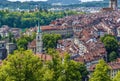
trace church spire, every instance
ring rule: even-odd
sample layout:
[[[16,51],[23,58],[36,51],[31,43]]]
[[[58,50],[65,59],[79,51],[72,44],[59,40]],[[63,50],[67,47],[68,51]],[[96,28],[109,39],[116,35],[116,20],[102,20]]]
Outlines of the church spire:
[[[43,46],[42,37],[42,33],[39,22],[38,20],[38,24],[36,37],[36,53],[42,53],[43,51]]]
[[[38,22],[38,26],[37,33],[41,33],[42,32],[40,27],[39,20]]]

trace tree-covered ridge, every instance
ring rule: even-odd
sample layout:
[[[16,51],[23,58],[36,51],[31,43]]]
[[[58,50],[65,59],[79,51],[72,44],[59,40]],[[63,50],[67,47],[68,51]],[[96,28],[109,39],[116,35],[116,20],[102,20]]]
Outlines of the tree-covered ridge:
[[[36,5],[38,5],[42,8],[49,8],[51,5],[46,2],[40,2],[42,1],[36,2],[31,1],[29,2],[19,2],[21,1],[12,2],[5,0],[0,0],[0,8],[4,8],[17,9],[17,8],[24,9],[34,9]]]
[[[81,2],[78,0],[48,0],[48,3],[52,3],[50,4],[55,3],[68,4],[77,4]]]
[[[46,2],[40,2],[42,1],[36,2],[32,1],[28,2],[24,2],[22,3],[18,1],[14,2],[12,2],[5,0],[0,0],[0,8],[4,8],[17,9],[17,8],[24,9],[34,9],[35,7],[35,5],[37,5],[41,8],[47,9],[52,7],[56,7],[51,5],[51,4],[56,3],[68,4],[65,6],[72,7],[107,7],[109,4],[109,0],[99,1],[85,2],[84,4],[82,1],[82,3],[78,0],[49,0]],[[120,2],[119,0],[118,0],[119,4]]]
[[[12,12],[5,10],[7,11],[2,11],[4,10],[0,11],[0,26],[5,25],[7,25],[11,27],[24,28],[33,27],[37,25],[37,24],[39,20],[40,25],[46,25],[50,24],[51,21],[56,19],[57,18],[61,18],[65,16],[67,15],[65,14],[72,15],[77,14],[77,12],[70,11],[64,12],[50,12],[45,10],[41,10],[38,12],[16,12],[18,11],[14,12]]]

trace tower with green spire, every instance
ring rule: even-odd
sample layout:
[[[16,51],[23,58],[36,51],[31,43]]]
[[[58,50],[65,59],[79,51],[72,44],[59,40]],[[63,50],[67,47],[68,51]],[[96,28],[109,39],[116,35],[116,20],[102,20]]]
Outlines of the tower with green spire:
[[[38,21],[37,31],[36,38],[36,53],[42,53],[43,49],[42,34],[42,31],[40,26]]]

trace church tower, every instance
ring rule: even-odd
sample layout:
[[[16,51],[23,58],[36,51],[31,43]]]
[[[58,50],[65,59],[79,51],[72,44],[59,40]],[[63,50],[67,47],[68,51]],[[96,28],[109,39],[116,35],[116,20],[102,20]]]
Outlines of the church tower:
[[[117,5],[118,7],[117,3],[118,5],[117,0],[110,0],[109,7],[110,5],[110,8],[114,9],[112,10],[117,10]]]
[[[36,37],[36,53],[42,53],[43,49],[42,34],[42,31],[38,22],[37,32]]]

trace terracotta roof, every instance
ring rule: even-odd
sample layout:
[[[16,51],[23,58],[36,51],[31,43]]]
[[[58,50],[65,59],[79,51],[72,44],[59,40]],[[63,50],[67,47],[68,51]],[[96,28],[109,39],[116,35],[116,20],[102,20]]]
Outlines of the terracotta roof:
[[[52,60],[52,56],[45,54],[36,54],[41,60],[46,61],[51,61]]]
[[[36,40],[35,38],[32,42],[28,43],[28,48],[36,48]]]
[[[111,69],[112,70],[120,70],[120,61],[119,63],[117,59],[115,62],[112,62],[108,63],[108,65]],[[96,64],[95,64],[91,66],[90,65],[89,71],[94,71],[94,70],[96,66]],[[120,59],[119,57],[118,59]]]
[[[87,69],[90,71],[94,71],[96,66],[96,64],[95,64],[89,67],[91,68]]]
[[[108,63],[108,64],[112,70],[115,70],[120,69],[120,62],[110,62],[112,63]]]
[[[53,27],[48,25],[49,26],[41,26],[41,30],[43,31],[52,30],[57,30],[58,28],[57,27]]]

